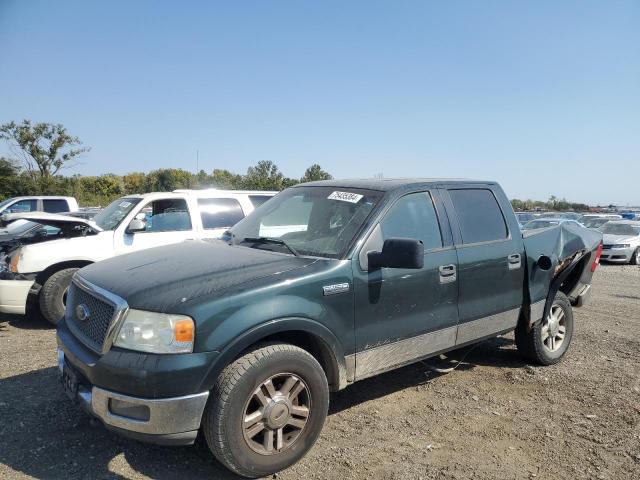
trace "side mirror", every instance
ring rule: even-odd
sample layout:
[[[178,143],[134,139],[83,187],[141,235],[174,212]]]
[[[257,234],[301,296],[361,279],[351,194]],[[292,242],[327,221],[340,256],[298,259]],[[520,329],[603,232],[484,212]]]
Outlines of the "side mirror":
[[[384,241],[383,247],[381,252],[368,252],[368,265],[369,271],[381,268],[392,268],[421,269],[424,264],[424,246],[422,241],[413,239],[401,238],[391,238]]]
[[[137,219],[133,219],[129,224],[125,232],[125,233],[130,234],[132,234],[138,232],[145,231],[146,229],[146,224],[143,220]]]

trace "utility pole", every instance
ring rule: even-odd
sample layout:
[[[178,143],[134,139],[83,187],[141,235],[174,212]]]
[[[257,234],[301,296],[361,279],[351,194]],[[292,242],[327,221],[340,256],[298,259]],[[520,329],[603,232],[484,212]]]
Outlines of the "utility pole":
[[[197,148],[196,153],[196,174],[200,173],[199,172],[199,151]]]

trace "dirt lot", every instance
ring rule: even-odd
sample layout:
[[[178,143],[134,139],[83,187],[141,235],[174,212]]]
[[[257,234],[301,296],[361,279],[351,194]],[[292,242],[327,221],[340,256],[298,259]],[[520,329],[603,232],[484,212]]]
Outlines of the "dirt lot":
[[[519,359],[510,335],[486,342],[469,352],[455,352],[458,357],[468,354],[458,370],[440,376],[419,364],[365,381],[333,395],[330,414],[319,442],[302,462],[277,476],[282,479],[450,478],[455,479],[484,478],[554,478],[640,479],[640,267],[604,266],[595,275],[593,304],[575,311],[576,331],[568,357],[558,366],[534,369]],[[209,455],[204,445],[176,448],[150,446],[120,438],[88,419],[63,394],[56,377],[55,332],[40,321],[21,318],[0,318],[0,478],[161,478],[234,478]]]

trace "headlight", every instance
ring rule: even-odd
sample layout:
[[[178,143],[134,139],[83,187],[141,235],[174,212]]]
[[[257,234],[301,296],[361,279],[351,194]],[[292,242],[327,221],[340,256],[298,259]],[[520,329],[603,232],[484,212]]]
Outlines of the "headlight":
[[[170,314],[166,314],[130,309],[127,314],[114,341],[115,346],[138,351],[153,353],[192,353],[195,334],[195,326],[193,321],[189,316]]]
[[[618,248],[618,249],[622,248],[626,248],[630,247],[630,244],[615,244],[610,248]]]

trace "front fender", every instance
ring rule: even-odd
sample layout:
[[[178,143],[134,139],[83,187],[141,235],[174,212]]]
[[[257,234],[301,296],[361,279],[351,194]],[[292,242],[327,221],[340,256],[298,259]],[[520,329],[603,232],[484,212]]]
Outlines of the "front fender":
[[[348,377],[344,349],[341,343],[333,332],[317,321],[302,317],[288,317],[286,318],[278,318],[266,321],[244,332],[236,337],[220,351],[202,383],[200,391],[211,390],[223,368],[240,356],[243,351],[265,339],[279,334],[292,333],[302,333],[310,336],[323,345],[329,355],[328,376],[334,378],[335,387],[339,389],[344,388],[348,382]]]

